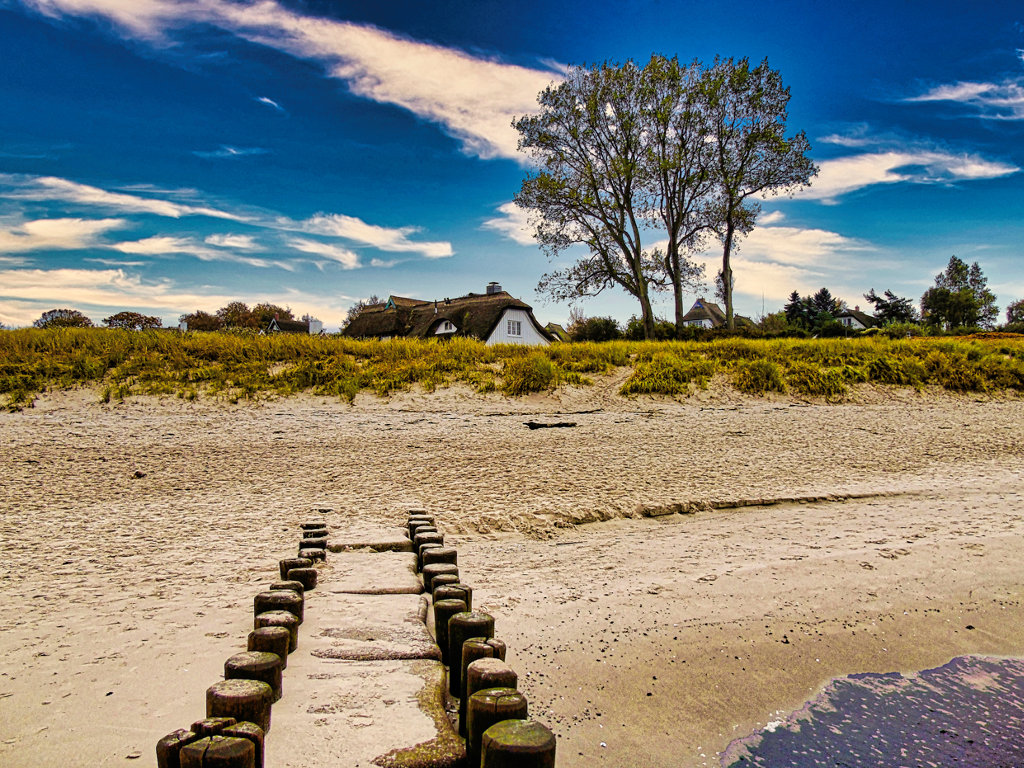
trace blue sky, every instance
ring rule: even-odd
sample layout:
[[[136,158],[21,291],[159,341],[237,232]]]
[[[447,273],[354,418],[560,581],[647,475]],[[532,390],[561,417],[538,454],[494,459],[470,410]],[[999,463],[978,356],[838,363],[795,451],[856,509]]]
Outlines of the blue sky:
[[[768,59],[791,89],[790,127],[806,131],[821,172],[808,191],[766,201],[758,225],[735,257],[737,311],[755,317],[779,308],[793,289],[807,294],[824,285],[854,306],[871,287],[918,299],[953,254],[980,263],[1002,307],[1024,295],[1024,7],[1019,3],[867,2],[835,5],[816,2],[509,2],[355,3],[314,0],[0,0],[0,323],[25,326],[51,307],[75,307],[96,321],[123,309],[161,316],[170,325],[184,312],[216,309],[231,300],[273,301],[337,327],[351,304],[372,294],[441,298],[481,290],[492,279],[533,305],[540,321],[565,321],[569,309],[535,294],[537,281],[552,265],[534,244],[511,200],[529,166],[517,153],[512,118],[535,110],[537,93],[571,64],[646,59],[654,52],[709,61],[716,55]],[[610,291],[581,303],[585,314],[627,318],[638,311],[630,296]],[[657,298],[658,313],[671,315],[671,296]],[[709,276],[717,269],[715,252],[708,253]]]

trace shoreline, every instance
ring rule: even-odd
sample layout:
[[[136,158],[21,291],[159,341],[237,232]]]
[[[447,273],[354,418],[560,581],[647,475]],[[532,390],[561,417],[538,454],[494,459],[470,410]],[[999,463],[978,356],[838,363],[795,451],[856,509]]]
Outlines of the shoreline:
[[[0,675],[0,717],[10,730],[0,745],[0,763],[30,754],[36,765],[123,765],[129,753],[149,757],[158,737],[196,718],[205,690],[248,630],[251,593],[292,547],[291,533],[311,508],[330,507],[332,524],[396,525],[412,505],[430,508],[459,547],[460,561],[508,645],[533,713],[560,733],[560,766],[635,764],[638,753],[684,765],[716,765],[715,753],[782,711],[796,710],[828,679],[853,672],[927,669],[966,653],[1024,654],[1024,628],[1018,543],[1024,531],[1024,400],[959,396],[891,398],[868,404],[808,405],[758,401],[605,400],[600,392],[572,392],[510,400],[443,391],[346,404],[310,396],[241,406],[148,397],[102,406],[90,390],[45,396],[32,410],[0,416],[0,524],[7,555],[0,567],[0,597],[8,608],[0,643],[8,663]],[[711,509],[712,502],[870,494],[867,498]],[[528,430],[524,417],[557,416],[572,408],[576,428]],[[695,503],[695,512],[643,518],[642,507]],[[580,686],[594,690],[577,703]],[[780,683],[778,669],[796,671]]]

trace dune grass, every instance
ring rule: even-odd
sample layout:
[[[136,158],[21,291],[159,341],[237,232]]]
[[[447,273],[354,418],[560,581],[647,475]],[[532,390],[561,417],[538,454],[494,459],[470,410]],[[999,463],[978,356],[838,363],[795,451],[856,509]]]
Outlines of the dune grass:
[[[0,332],[0,393],[8,410],[30,405],[39,392],[85,386],[97,387],[104,402],[134,394],[166,394],[188,399],[213,396],[234,402],[308,392],[352,401],[360,391],[383,396],[415,386],[430,390],[462,382],[481,392],[500,391],[512,397],[569,385],[586,386],[597,376],[628,368],[620,395],[653,394],[685,396],[718,375],[746,393],[789,392],[801,396],[840,400],[856,382],[920,388],[936,385],[952,391],[975,392],[1006,390],[1024,393],[1024,336],[891,339],[879,336],[848,339],[796,340],[721,339],[709,342],[626,342],[559,344],[539,348],[510,345],[487,346],[473,339],[457,338],[445,342],[404,339],[381,341],[289,335],[262,336],[227,333],[189,333],[95,329],[21,329]]]

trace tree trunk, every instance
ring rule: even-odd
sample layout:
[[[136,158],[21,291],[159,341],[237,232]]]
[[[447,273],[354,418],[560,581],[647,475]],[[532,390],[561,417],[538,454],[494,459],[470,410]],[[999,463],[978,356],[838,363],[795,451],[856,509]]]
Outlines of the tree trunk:
[[[723,256],[723,268],[722,272],[723,286],[725,294],[726,312],[726,327],[730,330],[735,330],[732,290],[732,273],[730,264],[731,250],[735,231],[735,227],[731,219],[727,223],[726,237],[724,241]]]
[[[650,301],[647,283],[642,281],[639,285],[638,297],[641,306],[644,329],[645,339],[652,340],[655,338],[655,324],[653,312]]]
[[[683,338],[684,330],[683,318],[686,312],[683,302],[682,287],[681,282],[677,275],[674,281],[675,327],[676,336],[678,340]]]

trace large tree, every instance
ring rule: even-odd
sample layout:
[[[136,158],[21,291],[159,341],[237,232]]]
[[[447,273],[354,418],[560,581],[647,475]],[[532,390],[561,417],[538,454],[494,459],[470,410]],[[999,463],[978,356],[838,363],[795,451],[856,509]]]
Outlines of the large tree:
[[[622,66],[606,63],[586,68],[573,66],[563,82],[546,88],[539,96],[540,113],[516,119],[513,124],[519,134],[518,148],[532,155],[539,169],[527,175],[514,199],[517,205],[530,211],[537,241],[552,259],[571,247],[582,244],[588,252],[571,265],[544,275],[538,287],[559,301],[593,295],[617,284],[639,300],[646,335],[654,337],[654,317],[649,296],[660,265],[657,254],[644,249],[641,233],[652,204],[650,164],[646,162],[645,131],[641,113],[645,95],[641,70],[631,60]]]
[[[731,257],[737,240],[752,229],[760,210],[759,197],[794,190],[808,184],[818,169],[806,155],[811,147],[803,131],[786,137],[790,92],[782,83],[780,74],[769,67],[766,60],[752,68],[746,58],[738,60],[717,58],[704,81],[706,106],[710,118],[712,146],[716,156],[717,211],[718,233],[723,246],[722,269],[725,290],[727,327],[734,328]]]
[[[708,140],[711,130],[703,96],[703,81],[708,75],[698,61],[683,67],[677,59],[653,55],[643,71],[645,98],[641,106],[641,114],[646,126],[646,160],[650,164],[653,187],[653,208],[667,236],[663,265],[666,280],[673,290],[676,334],[681,337],[684,329],[683,318],[687,310],[683,297],[703,283],[704,267],[693,262],[689,255],[700,249],[706,234],[714,228],[712,200],[715,188],[714,153]]]
[[[1006,313],[1007,323],[1014,324],[1024,323],[1024,299],[1021,299],[1009,304],[1006,309]]]
[[[948,328],[978,326],[992,328],[998,315],[998,308],[995,304],[995,296],[987,287],[987,280],[977,262],[968,266],[964,261],[953,255],[944,271],[935,276],[935,285],[927,290],[921,299],[921,315],[928,324]]]
[[[895,323],[912,323],[918,321],[918,314],[910,299],[899,297],[890,290],[886,290],[882,296],[878,296],[872,288],[863,297],[875,307],[874,316],[883,326]]]

